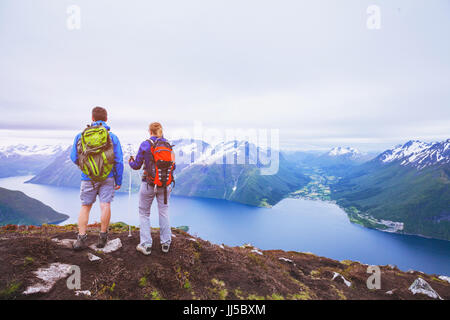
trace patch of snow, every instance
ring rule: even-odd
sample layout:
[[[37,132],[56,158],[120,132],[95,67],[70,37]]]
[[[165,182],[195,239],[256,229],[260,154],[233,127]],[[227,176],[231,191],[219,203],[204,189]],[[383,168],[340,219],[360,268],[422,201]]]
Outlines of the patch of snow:
[[[253,148],[249,146],[247,148],[246,141],[228,141],[217,144],[215,147],[210,146],[202,153],[195,159],[194,164],[210,165],[215,164],[221,164],[225,163],[230,164],[234,164],[236,156],[237,164],[256,164],[257,162]],[[249,149],[248,156],[248,158],[246,154],[246,149]]]
[[[77,290],[76,292],[75,290],[75,295],[78,296],[82,295],[91,296],[91,291],[87,290],[81,291],[82,290]]]
[[[410,285],[409,289],[414,295],[418,293],[426,295],[432,298],[437,299],[443,300],[433,288],[422,278],[418,278]]]
[[[30,145],[18,144],[16,145],[6,145],[0,146],[0,153],[4,156],[8,157],[17,156],[48,156],[55,155],[62,152],[67,149],[69,145],[62,144],[50,145]]]
[[[22,293],[26,295],[40,292],[45,293],[49,292],[57,281],[69,275],[71,267],[71,265],[59,263],[53,263],[47,268],[41,268],[34,272],[33,272],[39,280],[43,280],[29,287]]]
[[[293,260],[287,258],[281,257],[280,256],[279,260],[284,261],[289,263],[293,263]]]
[[[361,153],[359,150],[351,147],[336,147],[331,150],[328,153],[329,156],[338,156],[351,154],[352,155],[360,155]]]
[[[391,295],[394,293],[394,290],[389,290],[391,291],[387,291],[386,294]]]
[[[91,248],[91,249],[105,253],[110,253],[116,251],[122,247],[122,243],[120,239],[121,238],[116,238],[116,239],[108,241],[104,248],[97,248],[95,244],[94,244],[88,247]]]
[[[225,249],[223,245],[222,244],[218,246],[222,249]]]
[[[450,163],[450,139],[442,142],[428,143],[417,141],[409,141],[403,145],[399,145],[382,153],[378,158],[381,162],[386,163],[397,161],[403,166],[413,165],[419,170],[432,165],[444,163]]]
[[[395,269],[397,267],[395,265],[389,264],[386,266],[391,269]]]
[[[335,271],[332,279],[333,280],[335,280],[337,278],[341,278],[344,282],[347,287],[350,287],[351,286],[351,282],[347,280],[340,274],[336,272]]]
[[[256,249],[251,250],[252,253],[256,253],[257,254],[262,255],[264,254],[260,251]]]
[[[96,261],[101,260],[101,258],[91,253],[89,253],[87,254],[89,261]]]
[[[188,240],[190,241],[197,242],[197,239],[193,238],[189,238]]]
[[[438,277],[440,279],[446,281],[450,283],[450,277],[448,276],[444,276],[442,275]]]

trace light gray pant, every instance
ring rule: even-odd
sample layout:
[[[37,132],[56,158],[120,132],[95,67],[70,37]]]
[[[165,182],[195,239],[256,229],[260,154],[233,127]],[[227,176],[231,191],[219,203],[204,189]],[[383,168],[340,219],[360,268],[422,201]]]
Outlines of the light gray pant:
[[[164,188],[155,188],[149,185],[145,182],[142,182],[140,189],[139,207],[140,221],[140,244],[147,246],[151,246],[152,244],[150,217],[151,206],[156,195],[158,206],[159,216],[160,236],[161,244],[171,242],[171,231],[169,219],[169,208],[168,203],[164,204]],[[167,200],[169,201],[171,190],[171,186],[167,186]]]

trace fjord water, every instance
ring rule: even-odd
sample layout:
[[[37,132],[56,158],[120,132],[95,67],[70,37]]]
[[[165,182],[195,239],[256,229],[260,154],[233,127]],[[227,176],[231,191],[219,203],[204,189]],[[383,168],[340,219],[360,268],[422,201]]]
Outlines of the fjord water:
[[[347,259],[369,264],[380,265],[393,264],[404,270],[412,269],[442,275],[450,275],[450,242],[413,236],[387,233],[369,229],[350,223],[344,211],[337,206],[326,202],[294,199],[285,199],[271,209],[253,207],[221,200],[181,197],[172,195],[170,203],[170,217],[172,226],[188,225],[190,233],[217,244],[223,243],[232,246],[250,243],[261,249],[277,249],[307,252],[339,260]],[[57,211],[71,216],[61,224],[76,223],[80,203],[78,189],[29,184],[23,183],[31,177],[13,177],[0,179],[0,187],[22,191],[29,196],[37,199],[50,206]],[[122,221],[134,225],[139,225],[138,208],[138,194],[133,194],[131,198],[131,212],[128,214],[128,194],[117,192],[112,207],[112,222]],[[90,217],[90,222],[100,221],[100,214],[97,202]],[[155,200],[152,210],[152,226],[159,226]]]

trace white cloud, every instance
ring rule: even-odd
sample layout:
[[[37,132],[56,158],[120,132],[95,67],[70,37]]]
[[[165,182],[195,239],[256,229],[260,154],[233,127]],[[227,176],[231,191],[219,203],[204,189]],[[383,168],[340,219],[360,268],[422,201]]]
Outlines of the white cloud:
[[[88,122],[90,109],[97,104],[109,109],[111,126],[116,131],[132,136],[131,132],[144,132],[149,122],[156,120],[163,122],[166,128],[189,127],[197,120],[214,127],[234,127],[279,128],[283,144],[305,143],[309,145],[345,142],[386,144],[411,139],[442,139],[450,132],[450,43],[444,40],[450,29],[450,21],[447,16],[450,4],[443,0],[425,4],[419,1],[380,2],[382,29],[375,31],[366,29],[366,10],[371,1],[349,1],[345,7],[333,1],[310,2],[290,1],[177,1],[173,2],[149,1],[117,2],[80,0],[82,29],[69,32],[66,27],[66,8],[73,1],[57,1],[21,2],[6,0],[0,6],[0,89],[0,129],[61,130],[77,131]]]

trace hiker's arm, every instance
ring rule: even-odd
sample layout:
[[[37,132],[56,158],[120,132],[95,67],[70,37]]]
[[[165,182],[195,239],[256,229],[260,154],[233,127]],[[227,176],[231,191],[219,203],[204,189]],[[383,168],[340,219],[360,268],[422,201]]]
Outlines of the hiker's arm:
[[[144,152],[145,154],[144,147],[143,148],[144,141],[140,146],[136,159],[132,159],[129,163],[130,167],[135,170],[139,170],[142,166],[144,161]]]
[[[78,165],[78,156],[77,147],[78,141],[80,137],[80,134],[78,134],[75,138],[72,148],[71,152],[70,157],[73,163],[76,163],[74,164]]]
[[[115,163],[114,170],[114,174],[115,182],[116,186],[120,186],[122,185],[123,171],[123,154],[121,146],[119,139],[115,136],[114,147]]]

